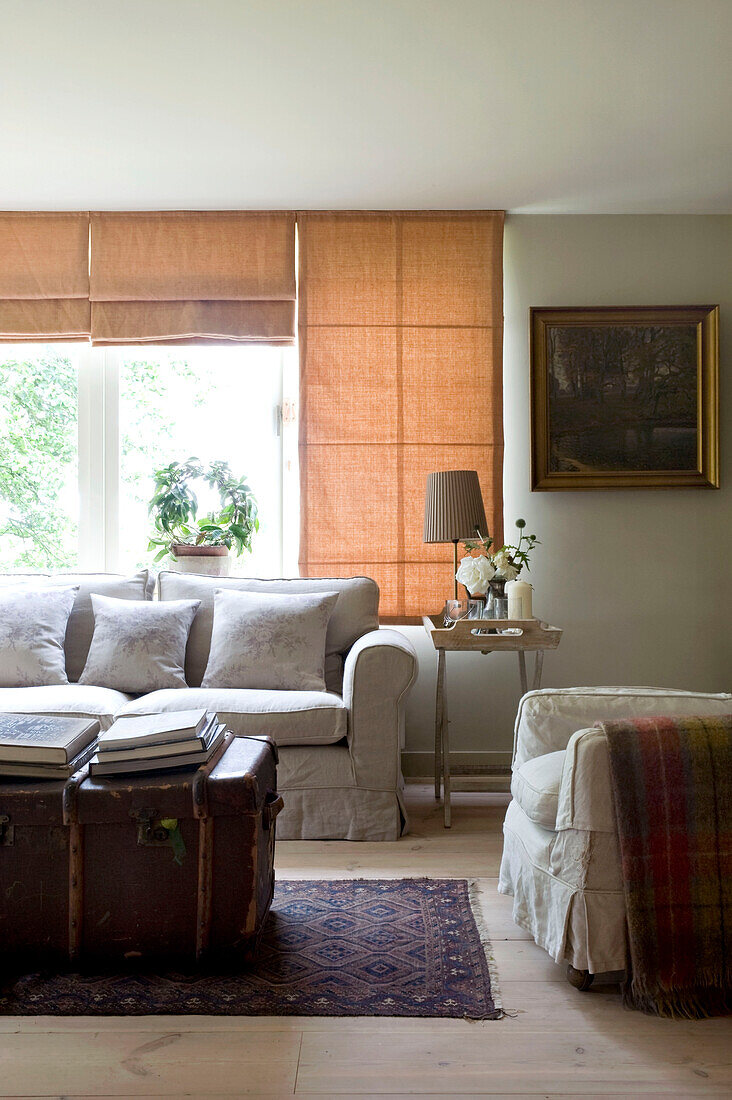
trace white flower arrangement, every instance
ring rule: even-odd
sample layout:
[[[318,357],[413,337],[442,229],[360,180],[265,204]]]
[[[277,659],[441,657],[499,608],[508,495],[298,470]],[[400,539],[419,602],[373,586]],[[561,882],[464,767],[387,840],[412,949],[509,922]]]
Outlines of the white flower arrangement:
[[[513,563],[513,562],[505,548],[493,555],[492,562],[496,577],[507,581],[516,579],[520,570]]]
[[[457,581],[467,589],[471,596],[480,596],[485,595],[490,581],[494,576],[496,571],[490,559],[483,555],[474,557],[469,555],[462,558],[456,576]]]
[[[534,546],[540,543],[535,535],[524,535],[526,520],[518,519],[516,525],[520,532],[520,537],[517,545],[507,544],[491,555],[489,552],[493,542],[491,536],[465,542],[466,549],[470,551],[481,551],[477,557],[469,555],[462,558],[456,576],[457,581],[467,589],[471,596],[484,596],[492,579],[510,581],[516,579],[524,566],[529,570],[529,556]]]

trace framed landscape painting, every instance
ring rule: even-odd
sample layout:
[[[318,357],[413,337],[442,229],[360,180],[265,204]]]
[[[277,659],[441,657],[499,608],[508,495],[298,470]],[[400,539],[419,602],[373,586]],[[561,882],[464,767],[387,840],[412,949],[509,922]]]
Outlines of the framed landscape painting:
[[[718,397],[718,306],[671,307],[535,308],[530,310],[532,411],[532,490],[634,488],[719,487]]]

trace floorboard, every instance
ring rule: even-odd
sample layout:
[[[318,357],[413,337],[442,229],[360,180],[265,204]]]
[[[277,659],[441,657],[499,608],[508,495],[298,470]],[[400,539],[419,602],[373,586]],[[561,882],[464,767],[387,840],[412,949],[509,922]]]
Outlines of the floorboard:
[[[428,788],[407,789],[411,835],[394,844],[351,844],[343,842],[279,842],[277,856],[278,877],[348,877],[455,876],[481,879],[481,905],[492,939],[504,1007],[512,1014],[501,1021],[480,1023],[456,1020],[348,1018],[342,1019],[265,1017],[0,1018],[0,1096],[5,1100],[54,1097],[60,1100],[185,1097],[195,1100],[229,1100],[233,1097],[272,1100],[300,1094],[316,1100],[349,1096],[388,1098],[423,1096],[441,1100],[482,1096],[500,1100],[558,1100],[561,1096],[618,1100],[639,1097],[729,1097],[732,1093],[732,1020],[662,1021],[624,1010],[614,987],[600,987],[582,995],[567,984],[563,968],[553,963],[511,919],[511,901],[496,892],[502,825],[507,796],[463,791],[453,796],[453,829],[444,831],[441,812]]]

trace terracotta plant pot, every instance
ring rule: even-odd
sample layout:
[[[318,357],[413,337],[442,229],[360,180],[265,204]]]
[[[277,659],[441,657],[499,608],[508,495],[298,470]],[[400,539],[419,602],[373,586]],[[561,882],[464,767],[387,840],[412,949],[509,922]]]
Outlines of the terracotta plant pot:
[[[215,546],[179,544],[174,544],[171,548],[173,556],[171,567],[173,571],[193,573],[212,576],[229,576],[230,562],[228,548],[224,546]]]

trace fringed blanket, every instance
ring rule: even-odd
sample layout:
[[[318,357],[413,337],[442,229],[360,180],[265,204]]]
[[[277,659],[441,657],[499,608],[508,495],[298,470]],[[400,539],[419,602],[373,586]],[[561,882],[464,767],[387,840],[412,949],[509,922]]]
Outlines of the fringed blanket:
[[[624,992],[626,1003],[654,1015],[698,1018],[732,1011],[732,715],[720,717],[654,718],[599,723],[608,740],[626,900],[630,957]]]

